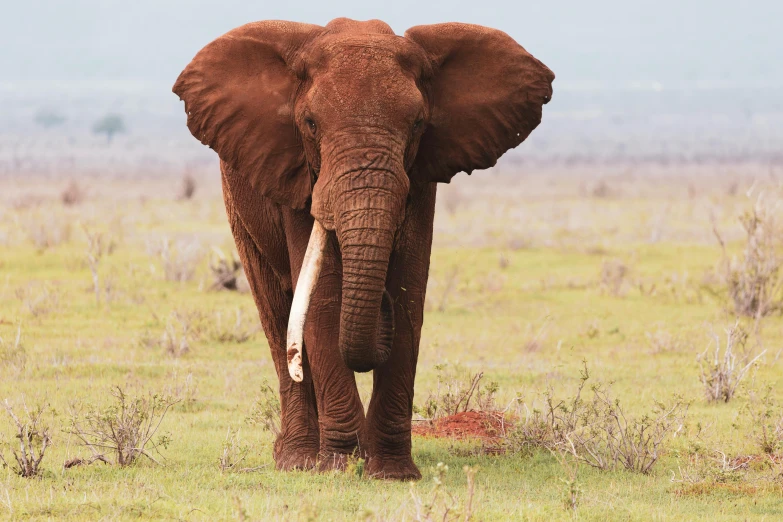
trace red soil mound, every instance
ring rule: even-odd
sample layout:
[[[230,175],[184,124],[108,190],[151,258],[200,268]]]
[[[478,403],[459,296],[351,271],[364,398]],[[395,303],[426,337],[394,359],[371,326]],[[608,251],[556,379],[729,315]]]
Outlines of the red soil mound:
[[[488,442],[497,442],[510,427],[502,412],[468,411],[426,422],[414,423],[412,430],[414,434],[427,437],[463,439],[473,438]]]

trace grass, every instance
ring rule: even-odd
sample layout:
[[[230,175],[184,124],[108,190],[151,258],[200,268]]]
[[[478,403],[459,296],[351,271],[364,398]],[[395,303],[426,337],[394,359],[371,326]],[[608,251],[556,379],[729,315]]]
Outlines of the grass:
[[[411,485],[363,479],[359,463],[343,474],[276,473],[272,459],[273,434],[259,422],[251,423],[264,380],[277,386],[272,361],[247,293],[209,290],[214,280],[206,255],[187,278],[168,277],[162,260],[148,253],[149,244],[199,245],[231,252],[231,237],[216,187],[202,183],[191,199],[105,198],[92,189],[79,205],[62,205],[55,194],[39,206],[2,206],[0,272],[0,399],[16,404],[47,404],[56,412],[40,478],[26,479],[0,467],[0,519],[362,520],[415,520],[434,493],[440,510],[447,503],[463,510],[470,498],[471,520],[651,519],[696,520],[774,519],[783,516],[780,485],[766,460],[730,471],[732,459],[761,453],[746,410],[751,396],[744,386],[771,390],[769,405],[783,403],[783,374],[779,358],[783,320],[775,313],[744,326],[760,335],[767,352],[741,382],[731,403],[707,403],[697,360],[712,335],[736,321],[727,291],[713,276],[723,253],[713,236],[708,208],[720,207],[718,221],[729,252],[741,252],[742,228],[737,220],[744,197],[700,189],[695,200],[688,195],[689,180],[674,179],[629,191],[621,186],[606,198],[544,183],[521,189],[481,183],[476,174],[449,203],[452,212],[439,208],[415,399],[420,408],[437,388],[443,362],[497,384],[494,401],[501,408],[518,396],[533,405],[548,389],[561,398],[576,389],[584,359],[594,378],[608,384],[629,415],[638,416],[676,394],[690,402],[685,428],[663,443],[659,459],[648,474],[593,469],[544,450],[492,456],[462,448],[473,443],[414,437],[412,453],[424,476],[412,494]],[[101,410],[110,406],[116,385],[136,397],[155,392],[181,399],[166,415],[157,434],[171,437],[159,466],[143,458],[126,468],[97,462],[65,469],[65,461],[92,456],[66,429],[69,406],[78,403]],[[115,242],[91,263],[84,228]],[[47,222],[74,232],[43,243],[36,238]],[[187,348],[172,355],[165,344],[167,330],[187,336]],[[625,268],[617,293],[607,263],[622,263]],[[0,418],[0,444],[13,439],[15,425]],[[359,375],[362,398],[369,398],[372,376]],[[472,188],[481,186],[478,199],[465,201]],[[191,318],[187,332],[173,318]],[[96,300],[93,272],[97,273],[101,300]],[[653,242],[647,223],[658,226]]]

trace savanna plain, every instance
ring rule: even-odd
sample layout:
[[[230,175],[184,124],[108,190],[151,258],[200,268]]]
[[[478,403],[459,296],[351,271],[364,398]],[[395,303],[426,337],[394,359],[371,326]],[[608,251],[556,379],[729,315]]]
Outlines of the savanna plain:
[[[278,416],[275,369],[233,247],[214,164],[194,166],[184,177],[68,175],[45,178],[3,177],[0,213],[0,518],[16,520],[635,520],[780,520],[783,516],[783,310],[779,168],[756,164],[530,165],[503,161],[494,171],[463,175],[439,188],[433,254],[416,384],[413,456],[424,477],[416,484],[379,481],[363,476],[363,461],[355,458],[343,473],[276,472],[271,454]],[[449,431],[442,426],[470,416],[481,429]],[[366,404],[372,387],[371,375],[357,377]]]

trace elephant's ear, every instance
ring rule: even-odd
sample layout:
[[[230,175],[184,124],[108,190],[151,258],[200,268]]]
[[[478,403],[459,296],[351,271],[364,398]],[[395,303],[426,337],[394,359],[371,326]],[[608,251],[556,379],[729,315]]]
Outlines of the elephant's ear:
[[[508,150],[520,144],[541,121],[542,106],[551,99],[554,74],[545,65],[536,59],[504,32],[480,26],[456,23],[414,26],[404,36],[420,45],[429,54],[434,66],[431,98],[432,108],[430,124],[421,139],[414,169],[432,181],[449,182],[456,173],[489,168]]]
[[[302,145],[293,121],[293,99],[299,80],[290,65],[306,42],[323,28],[318,26],[291,22],[263,21],[241,26],[216,39],[201,50],[178,77],[173,90],[185,103],[188,127],[195,138],[215,150],[223,161],[249,180],[252,187],[277,202],[295,208],[304,207],[311,190],[311,183]]]

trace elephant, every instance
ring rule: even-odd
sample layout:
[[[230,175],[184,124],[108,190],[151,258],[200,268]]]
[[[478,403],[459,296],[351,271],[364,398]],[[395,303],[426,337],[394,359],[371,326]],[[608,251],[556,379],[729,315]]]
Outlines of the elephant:
[[[525,140],[541,121],[543,105],[551,99],[554,73],[504,32],[476,25],[453,23],[414,26],[399,37],[385,22],[336,19],[323,26],[284,21],[255,21],[232,30],[202,48],[180,74],[172,89],[184,103],[190,133],[218,154],[226,213],[278,375],[282,427],[272,450],[277,469],[343,470],[353,454],[365,459],[364,473],[377,478],[408,480],[422,477],[410,453],[414,386],[430,260],[437,183],[448,183],[455,174],[494,167],[499,157]],[[373,390],[366,413],[358,393],[354,373],[373,371]]]

